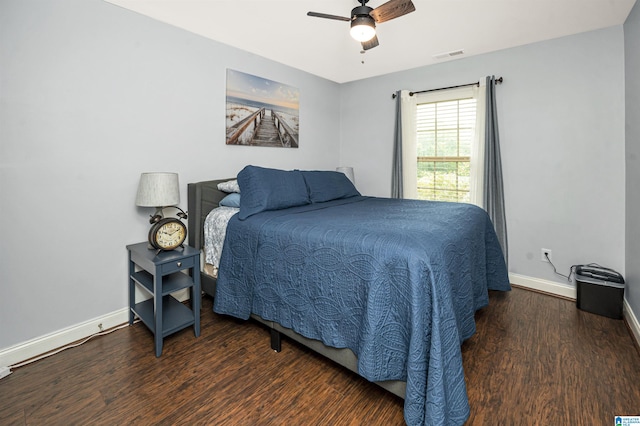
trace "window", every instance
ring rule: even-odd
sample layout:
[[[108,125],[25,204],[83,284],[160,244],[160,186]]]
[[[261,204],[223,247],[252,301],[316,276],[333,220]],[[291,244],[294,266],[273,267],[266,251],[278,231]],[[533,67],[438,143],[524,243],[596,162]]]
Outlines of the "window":
[[[485,107],[484,89],[475,85],[462,85],[464,86],[412,94],[406,90],[400,91],[396,128],[397,134],[394,150],[392,181],[392,196],[399,198],[441,200],[470,203],[483,207],[484,167],[484,137]]]
[[[463,202],[472,202],[471,195],[471,166],[472,144],[475,136],[476,116],[476,98],[462,98],[430,102],[418,101],[416,108],[417,181],[418,198],[429,200]]]

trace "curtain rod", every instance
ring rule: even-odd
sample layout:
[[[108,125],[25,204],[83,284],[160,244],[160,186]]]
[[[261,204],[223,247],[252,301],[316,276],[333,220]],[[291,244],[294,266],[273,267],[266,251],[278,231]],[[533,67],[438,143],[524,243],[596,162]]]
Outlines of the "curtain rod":
[[[425,93],[430,92],[444,90],[457,88],[478,85],[478,87],[480,83],[479,81],[477,82],[471,83],[453,86],[441,88],[426,90],[413,92],[409,92],[409,95],[412,96],[415,94]],[[495,80],[497,84],[501,84],[503,81],[503,77],[500,77]],[[396,99],[396,95],[394,92],[392,95],[392,99]]]

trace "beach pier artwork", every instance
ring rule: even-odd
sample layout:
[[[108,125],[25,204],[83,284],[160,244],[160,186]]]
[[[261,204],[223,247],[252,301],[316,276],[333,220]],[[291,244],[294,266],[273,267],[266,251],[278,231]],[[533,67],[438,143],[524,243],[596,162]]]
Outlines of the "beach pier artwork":
[[[237,145],[275,147],[299,148],[299,90],[290,86],[270,80],[233,70],[227,69],[226,115],[226,145]]]

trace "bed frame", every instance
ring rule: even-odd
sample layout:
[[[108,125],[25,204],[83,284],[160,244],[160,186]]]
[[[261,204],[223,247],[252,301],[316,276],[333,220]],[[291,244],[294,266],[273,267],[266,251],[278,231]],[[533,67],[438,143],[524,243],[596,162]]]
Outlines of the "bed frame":
[[[219,201],[228,194],[217,189],[217,184],[236,178],[229,178],[188,184],[188,245],[202,250],[204,243],[204,222],[209,212],[214,208],[218,207]],[[354,353],[349,349],[339,349],[327,346],[317,340],[307,338],[298,334],[294,331],[274,322],[265,320],[252,313],[252,318],[265,325],[270,329],[272,349],[279,352],[281,347],[281,333],[294,340],[356,373],[357,373],[357,359]],[[374,382],[399,397],[404,398],[406,391],[406,382],[401,381]],[[215,295],[216,279],[201,270],[201,286],[203,291],[212,297]],[[204,265],[204,260],[199,264]]]

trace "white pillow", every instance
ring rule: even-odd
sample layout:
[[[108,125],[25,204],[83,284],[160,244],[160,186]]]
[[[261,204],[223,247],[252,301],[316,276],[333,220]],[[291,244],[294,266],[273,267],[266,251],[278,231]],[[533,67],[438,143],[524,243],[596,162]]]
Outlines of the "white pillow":
[[[240,189],[237,180],[233,180],[229,181],[223,182],[217,185],[218,190],[228,193],[240,193]]]

